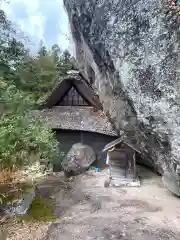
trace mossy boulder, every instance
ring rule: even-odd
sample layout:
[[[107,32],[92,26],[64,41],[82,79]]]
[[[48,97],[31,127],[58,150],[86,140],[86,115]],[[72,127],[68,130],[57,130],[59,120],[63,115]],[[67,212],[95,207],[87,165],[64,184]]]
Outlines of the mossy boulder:
[[[56,216],[54,214],[53,202],[51,199],[42,197],[40,196],[36,196],[32,202],[31,206],[26,215],[25,215],[21,218],[26,221],[34,221],[47,222],[51,222],[56,220]]]
[[[26,189],[26,191],[18,191],[14,193],[7,195],[3,200],[3,210],[7,215],[11,217],[14,216],[21,216],[27,213],[28,209],[29,209],[33,200],[35,196],[35,192],[34,188],[28,188],[30,189]]]

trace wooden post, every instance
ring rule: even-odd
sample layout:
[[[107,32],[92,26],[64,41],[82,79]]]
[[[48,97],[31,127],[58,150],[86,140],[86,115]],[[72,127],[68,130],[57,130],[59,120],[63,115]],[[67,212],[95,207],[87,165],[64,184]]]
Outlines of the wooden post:
[[[136,152],[134,150],[133,155],[133,167],[134,179],[136,179]]]
[[[83,144],[84,143],[83,134],[83,130],[84,124],[82,119],[81,121],[81,143]]]

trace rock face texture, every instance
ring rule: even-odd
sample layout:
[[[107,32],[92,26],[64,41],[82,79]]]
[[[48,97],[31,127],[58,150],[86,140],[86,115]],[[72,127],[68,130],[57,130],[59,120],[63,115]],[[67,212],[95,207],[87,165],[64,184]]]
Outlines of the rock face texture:
[[[141,150],[144,163],[150,166],[153,166],[154,170],[162,174],[165,186],[175,193],[179,195],[180,183],[180,80],[180,54],[179,50],[180,36],[180,15],[177,14],[179,6],[174,5],[173,9],[169,4],[172,1],[158,0],[68,0],[63,0],[69,16],[72,34],[75,42],[77,58],[80,69],[84,71],[94,83],[100,97],[105,113],[110,117],[114,124],[120,135],[126,135],[134,144],[138,144]]]

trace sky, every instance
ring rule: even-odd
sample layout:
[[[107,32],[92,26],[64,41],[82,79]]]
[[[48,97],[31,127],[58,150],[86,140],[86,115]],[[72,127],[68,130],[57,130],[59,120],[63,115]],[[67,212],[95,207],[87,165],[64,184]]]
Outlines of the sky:
[[[29,37],[33,44],[33,46],[37,46],[42,38],[43,42],[44,40],[45,45],[49,47],[56,43],[60,46],[62,50],[67,49],[72,50],[72,42],[69,29],[68,18],[63,5],[63,0],[9,0],[9,3],[3,3],[1,6],[7,15],[8,19],[12,21],[12,23],[25,33],[23,34]]]

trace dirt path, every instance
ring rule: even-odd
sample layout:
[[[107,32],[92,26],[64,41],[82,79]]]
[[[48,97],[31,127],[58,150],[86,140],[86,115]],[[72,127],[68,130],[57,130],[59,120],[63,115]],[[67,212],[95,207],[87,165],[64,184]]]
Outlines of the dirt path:
[[[168,190],[164,189],[161,182],[161,178],[141,167],[140,175],[142,176],[141,188],[103,188],[105,172],[99,173],[87,174],[83,176],[78,176],[73,189],[63,196],[61,192],[54,194],[56,201],[56,213],[58,217],[57,221],[49,226],[47,233],[43,240],[73,240],[77,239],[88,240],[120,240],[153,240],[180,239],[180,199],[172,195]]]

